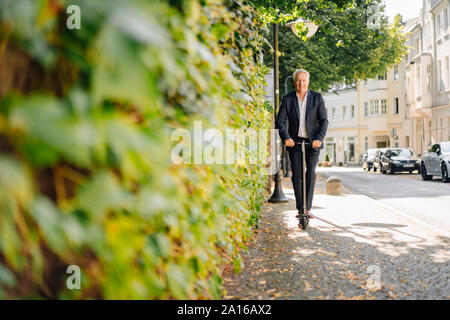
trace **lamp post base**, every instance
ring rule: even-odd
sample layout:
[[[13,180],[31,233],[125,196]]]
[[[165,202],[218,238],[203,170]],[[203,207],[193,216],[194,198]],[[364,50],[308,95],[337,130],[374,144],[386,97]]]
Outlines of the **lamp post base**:
[[[274,184],[275,182],[273,194],[271,196],[268,200],[268,202],[274,203],[278,203],[289,202],[289,199],[284,195],[281,184],[282,175],[278,172],[277,172],[274,177]]]

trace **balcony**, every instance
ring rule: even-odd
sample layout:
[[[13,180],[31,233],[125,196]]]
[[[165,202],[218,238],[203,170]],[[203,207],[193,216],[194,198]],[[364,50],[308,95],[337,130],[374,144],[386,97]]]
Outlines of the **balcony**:
[[[380,80],[370,79],[367,81],[367,85],[368,91],[381,90],[387,89],[387,80]]]
[[[388,130],[388,125],[387,127],[388,119],[387,115],[386,115],[382,114],[384,115],[370,116],[367,121],[368,127],[368,131],[381,131]]]

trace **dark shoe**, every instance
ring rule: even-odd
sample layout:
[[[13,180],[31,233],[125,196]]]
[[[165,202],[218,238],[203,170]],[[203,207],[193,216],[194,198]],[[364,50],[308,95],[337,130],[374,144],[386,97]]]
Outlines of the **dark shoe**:
[[[312,214],[311,213],[308,209],[307,211],[307,214],[309,218],[310,219],[312,219],[316,217]]]

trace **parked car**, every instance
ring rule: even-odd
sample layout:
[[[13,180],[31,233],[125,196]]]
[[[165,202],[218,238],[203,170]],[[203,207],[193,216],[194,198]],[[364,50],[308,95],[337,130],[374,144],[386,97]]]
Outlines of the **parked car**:
[[[388,149],[386,148],[378,148],[375,154],[373,161],[373,171],[375,172],[380,171],[380,166],[381,168],[380,162],[381,164],[381,158],[386,150]]]
[[[373,167],[373,160],[375,156],[377,149],[375,148],[370,148],[372,149],[367,149],[364,153],[362,159],[362,167],[364,171],[370,171]]]
[[[445,142],[440,142],[432,145],[422,157],[421,160],[421,175],[423,180],[431,180],[433,176],[441,176],[443,182],[449,182],[450,162],[450,141]]]
[[[388,174],[393,174],[396,172],[406,171],[412,173],[415,169],[419,174],[421,160],[414,152],[411,148],[388,148],[384,154],[381,158],[380,169],[383,174],[390,173]]]

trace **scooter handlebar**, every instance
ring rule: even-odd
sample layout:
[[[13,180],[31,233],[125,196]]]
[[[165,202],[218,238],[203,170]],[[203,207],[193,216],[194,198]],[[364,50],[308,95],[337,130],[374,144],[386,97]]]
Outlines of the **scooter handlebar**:
[[[305,142],[305,149],[313,149],[312,146],[312,142]],[[301,146],[302,144],[302,142],[295,142],[295,145]]]
[[[312,147],[312,142],[311,142],[306,143],[305,141],[305,147]],[[303,143],[301,142],[295,142],[296,145],[300,145]]]

